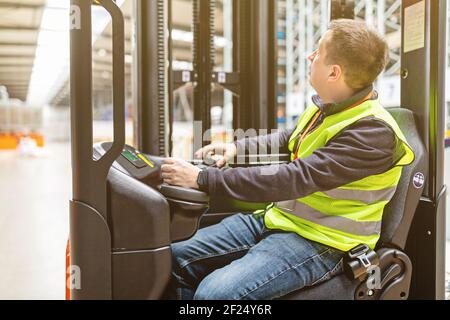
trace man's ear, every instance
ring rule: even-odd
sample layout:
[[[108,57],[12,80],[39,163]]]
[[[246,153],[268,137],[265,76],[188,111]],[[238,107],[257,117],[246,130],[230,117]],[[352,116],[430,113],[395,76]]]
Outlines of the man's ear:
[[[338,65],[332,65],[330,71],[328,78],[328,81],[335,82],[339,80],[342,76],[342,70],[340,66]]]

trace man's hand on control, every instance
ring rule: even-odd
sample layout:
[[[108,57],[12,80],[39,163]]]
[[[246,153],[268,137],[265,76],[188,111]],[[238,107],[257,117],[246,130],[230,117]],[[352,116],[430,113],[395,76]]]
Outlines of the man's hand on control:
[[[204,147],[196,151],[194,155],[198,159],[203,159],[206,157],[210,157],[216,161],[215,165],[220,168],[222,167],[237,155],[237,149],[234,143],[215,143],[215,144],[211,144]]]
[[[161,174],[164,182],[173,185],[188,188],[192,188],[199,189],[197,182],[198,175],[201,170],[189,163],[180,159],[168,158],[164,160],[164,163],[161,168]]]

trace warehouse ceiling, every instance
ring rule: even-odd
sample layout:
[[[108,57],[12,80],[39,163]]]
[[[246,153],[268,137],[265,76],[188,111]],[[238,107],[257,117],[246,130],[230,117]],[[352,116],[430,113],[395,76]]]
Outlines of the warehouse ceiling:
[[[10,97],[19,99],[26,100],[34,61],[39,32],[43,10],[46,2],[45,0],[24,0],[16,1],[0,0],[0,86],[3,85],[7,87]]]
[[[41,24],[46,0],[0,0],[0,85],[6,86],[11,98],[26,100],[29,92]],[[93,83],[94,99],[98,97],[103,100],[102,96],[111,96],[112,72],[112,50],[111,46],[112,32],[111,24],[108,24],[93,45]],[[57,79],[55,86],[51,89],[41,90],[39,86],[43,81],[37,80],[38,87],[31,91],[39,91],[48,93],[47,101],[54,105],[69,106],[69,81],[68,64],[62,66],[65,76]],[[125,17],[126,51],[126,72],[127,96],[131,97],[132,45],[132,0],[126,0],[121,7]],[[172,16],[173,22],[173,28],[183,32],[191,32],[192,24],[192,0],[174,0]],[[192,54],[191,43],[183,40],[173,38],[173,60],[184,62],[192,62]],[[393,29],[388,31],[386,36],[392,48],[400,48],[400,31],[394,28],[399,25],[397,21],[392,21]],[[218,0],[216,10],[216,35],[223,35],[223,26],[224,22],[222,8],[222,1]],[[223,48],[217,48],[216,61],[219,66],[222,62]],[[62,49],[60,45],[69,46],[64,44],[57,43],[55,48]],[[398,0],[388,0],[388,2],[394,4]],[[61,3],[65,3],[69,0],[61,0]],[[33,81],[34,87],[36,87],[36,81]],[[393,49],[394,54],[397,49]]]
[[[93,46],[93,93],[94,105],[96,100],[103,101],[111,99],[112,85],[112,26],[110,22],[103,32],[95,42]],[[127,97],[131,97],[131,86],[132,82],[131,78],[132,66],[132,44],[133,4],[132,0],[126,0],[121,7],[125,20],[125,31],[126,41],[125,45],[126,65],[126,91]],[[173,28],[182,31],[191,32],[192,24],[192,0],[174,0],[172,14],[173,24]],[[192,62],[192,54],[191,43],[185,41],[173,40],[173,59],[179,61]],[[51,105],[64,106],[69,105],[69,84],[68,80],[60,89],[51,101]],[[218,0],[216,8],[216,35],[223,35],[223,24],[222,1]],[[216,55],[217,64],[222,64],[222,54],[220,47]]]
[[[99,99],[104,101],[112,98],[112,24],[109,22],[105,29],[99,36],[93,45],[93,52],[92,56],[93,62],[92,76],[93,94],[94,105],[96,105],[95,101]],[[120,6],[125,19],[125,62],[126,90],[127,96],[131,96],[131,62],[132,52],[131,43],[132,25],[133,21],[131,17],[132,13],[132,0],[127,0]],[[61,106],[68,106],[70,101],[70,92],[69,79],[66,79],[54,96],[50,101],[50,105]]]

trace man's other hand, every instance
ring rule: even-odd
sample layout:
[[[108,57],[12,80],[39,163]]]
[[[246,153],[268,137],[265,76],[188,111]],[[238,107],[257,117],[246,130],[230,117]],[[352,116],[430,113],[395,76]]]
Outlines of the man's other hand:
[[[215,165],[220,168],[222,167],[237,155],[237,149],[234,143],[217,143],[211,144],[204,147],[198,150],[194,154],[197,159],[204,159],[205,157],[209,157],[218,161],[216,161]]]
[[[164,163],[161,168],[161,172],[162,178],[165,183],[177,186],[188,188],[193,188],[198,189],[199,187],[197,183],[198,174],[202,170],[185,161],[180,159],[170,158],[164,159]]]

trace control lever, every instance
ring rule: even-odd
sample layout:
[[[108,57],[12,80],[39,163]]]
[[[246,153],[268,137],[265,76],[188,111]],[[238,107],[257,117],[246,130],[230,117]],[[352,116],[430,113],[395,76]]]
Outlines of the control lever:
[[[209,153],[207,154],[206,154],[203,160],[204,164],[210,167],[217,167],[217,162],[224,158],[223,156]]]
[[[209,153],[202,159],[195,159],[190,161],[190,163],[197,166],[201,168],[208,167],[217,167],[217,162],[222,159],[223,159],[223,156]]]

